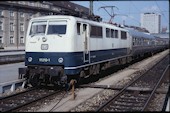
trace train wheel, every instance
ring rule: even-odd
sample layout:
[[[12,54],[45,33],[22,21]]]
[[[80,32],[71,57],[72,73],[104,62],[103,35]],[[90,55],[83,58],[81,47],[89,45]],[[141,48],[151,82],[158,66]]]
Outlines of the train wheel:
[[[40,86],[39,75],[34,74],[32,75],[31,75],[29,79],[29,83],[34,87]]]

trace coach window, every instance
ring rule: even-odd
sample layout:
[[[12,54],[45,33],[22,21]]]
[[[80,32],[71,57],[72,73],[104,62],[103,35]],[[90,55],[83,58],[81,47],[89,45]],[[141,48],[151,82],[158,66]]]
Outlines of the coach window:
[[[142,45],[142,38],[140,38],[140,45]]]
[[[141,39],[141,45],[144,45],[144,41],[142,36]]]
[[[140,44],[139,41],[140,43],[140,38],[138,36],[137,41],[137,45],[141,45]]]
[[[2,29],[3,23],[0,21],[0,32]]]
[[[145,45],[148,45],[148,41],[149,40],[145,39]]]
[[[2,38],[2,36],[0,36],[0,44],[2,44],[3,43]]]
[[[110,29],[108,28],[106,28],[106,37],[109,38],[110,38]]]
[[[121,31],[121,39],[125,39],[126,40],[127,39],[127,35],[125,31]]]
[[[136,45],[136,38],[135,37],[131,37],[133,38],[133,46]]]
[[[77,34],[80,35],[80,27],[81,23],[77,23]]]
[[[140,38],[138,38],[138,45],[140,45]]]

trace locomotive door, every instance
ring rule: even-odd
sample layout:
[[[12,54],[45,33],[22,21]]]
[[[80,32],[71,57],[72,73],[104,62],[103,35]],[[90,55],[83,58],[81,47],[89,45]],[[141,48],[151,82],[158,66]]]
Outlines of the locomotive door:
[[[83,40],[83,43],[84,49],[83,53],[84,63],[90,63],[90,57],[89,44],[89,32],[88,34],[89,30],[88,24],[83,24],[83,30],[82,34],[83,38],[82,36]]]

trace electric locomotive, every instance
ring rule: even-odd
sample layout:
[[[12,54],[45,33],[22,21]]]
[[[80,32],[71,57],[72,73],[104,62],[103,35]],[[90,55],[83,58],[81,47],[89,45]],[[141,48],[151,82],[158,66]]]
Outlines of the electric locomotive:
[[[25,77],[28,83],[29,83],[33,86],[36,86],[42,83],[49,84],[62,85],[67,83],[73,78],[78,80],[81,78],[92,75],[99,75],[100,71],[104,70],[118,63],[116,61],[119,63],[125,63],[131,61],[133,55],[139,55],[133,50],[134,44],[133,40],[135,36],[127,29],[122,28],[111,24],[100,22],[90,20],[72,16],[60,15],[52,15],[50,16],[37,17],[30,20],[29,24],[26,38],[25,57],[25,64],[28,68],[25,68]],[[142,35],[144,38],[148,34]],[[146,50],[149,51],[147,48],[143,52]]]

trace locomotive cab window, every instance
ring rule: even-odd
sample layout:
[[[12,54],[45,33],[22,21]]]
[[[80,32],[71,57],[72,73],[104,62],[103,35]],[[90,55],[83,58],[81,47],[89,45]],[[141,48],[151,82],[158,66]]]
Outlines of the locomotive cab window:
[[[66,29],[67,25],[66,21],[50,21],[49,23],[48,30],[47,34],[49,35],[54,34],[66,34]]]
[[[40,35],[41,33],[41,35],[44,34],[45,34],[46,26],[47,22],[45,21],[40,21],[36,22],[32,22],[32,23],[29,35],[33,36],[34,35]]]

